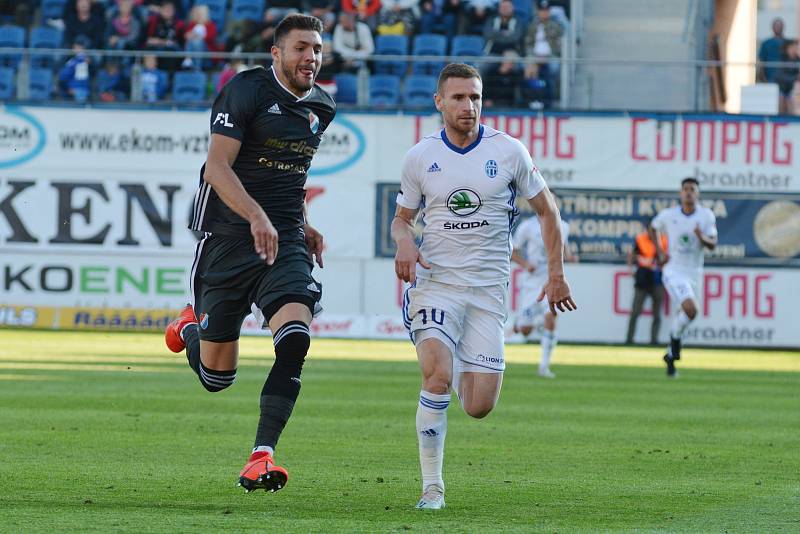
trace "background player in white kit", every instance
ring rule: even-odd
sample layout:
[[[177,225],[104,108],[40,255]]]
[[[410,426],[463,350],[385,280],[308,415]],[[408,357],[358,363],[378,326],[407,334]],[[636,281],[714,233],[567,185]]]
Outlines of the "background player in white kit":
[[[519,291],[521,302],[514,324],[514,331],[527,337],[538,325],[543,327],[540,340],[541,354],[538,372],[539,376],[546,378],[555,378],[555,374],[549,368],[552,352],[557,344],[556,329],[557,315],[549,311],[547,299],[537,300],[548,278],[547,267],[548,256],[542,233],[542,229],[538,217],[532,216],[521,223],[514,232],[512,260],[520,265],[525,271]],[[578,257],[570,252],[568,245],[569,225],[561,219],[560,227],[563,246],[563,256],[566,261],[577,261]]]
[[[699,182],[690,176],[681,181],[680,204],[663,210],[653,219],[652,224],[656,231],[667,235],[669,247],[668,254],[661,249],[659,235],[655,241],[660,261],[663,265],[663,282],[673,302],[679,305],[670,332],[670,345],[664,359],[667,365],[667,375],[674,378],[677,374],[674,362],[680,359],[681,339],[687,327],[695,318],[697,314],[704,260],[704,248],[713,249],[717,243],[716,218],[711,210],[698,204],[699,198]]]
[[[483,418],[496,406],[504,368],[504,327],[511,252],[510,233],[516,210],[514,203],[517,193],[527,199],[542,221],[544,239],[548,250],[548,279],[539,298],[547,297],[553,312],[576,309],[563,273],[562,245],[558,210],[541,176],[522,144],[504,133],[480,125],[482,83],[478,71],[465,64],[450,64],[441,71],[434,101],[444,120],[445,129],[420,141],[406,155],[391,234],[397,245],[395,268],[398,278],[413,284],[404,294],[404,320],[415,345],[422,373],[422,385],[416,418],[423,488],[417,509],[438,509],[444,507],[443,457],[451,386],[455,389],[466,413],[475,418]],[[425,224],[420,249],[415,245],[413,223],[421,207]]]

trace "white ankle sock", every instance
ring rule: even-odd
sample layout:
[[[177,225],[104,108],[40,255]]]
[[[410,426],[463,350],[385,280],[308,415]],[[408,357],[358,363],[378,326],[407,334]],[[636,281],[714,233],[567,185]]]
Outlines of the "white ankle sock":
[[[268,446],[259,446],[254,448],[252,452],[254,453],[259,452],[266,452],[272,455],[274,454],[274,450],[272,447]]]
[[[552,352],[557,344],[557,339],[554,331],[544,330],[540,341],[541,349],[541,357],[539,367],[541,370],[548,369]]]
[[[671,337],[677,339],[681,339],[687,327],[692,321],[681,308],[676,315],[672,324],[670,333]]]
[[[450,394],[437,395],[423,390],[421,393],[416,415],[416,427],[419,444],[420,462],[422,474],[422,484],[423,490],[434,483],[444,489],[442,470],[445,438],[447,429],[447,409],[450,399]]]

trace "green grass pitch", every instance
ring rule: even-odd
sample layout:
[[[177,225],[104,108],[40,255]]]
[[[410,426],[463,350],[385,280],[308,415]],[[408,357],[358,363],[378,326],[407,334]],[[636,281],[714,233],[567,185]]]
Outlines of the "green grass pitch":
[[[685,349],[678,380],[666,379],[659,349],[559,345],[554,356],[555,381],[535,377],[538,345],[508,347],[509,364],[498,408],[484,421],[469,420],[455,401],[450,406],[445,466],[447,508],[437,513],[412,510],[420,489],[414,418],[419,387],[418,367],[410,343],[315,340],[304,371],[301,397],[277,451],[277,460],[291,472],[288,486],[277,494],[245,493],[234,485],[252,444],[262,383],[271,360],[270,338],[243,338],[239,378],[231,389],[212,395],[203,390],[181,356],[168,354],[159,335],[2,330],[0,334],[0,524],[1,532],[61,531],[196,532],[223,531],[302,532],[800,532],[800,357],[799,353]]]

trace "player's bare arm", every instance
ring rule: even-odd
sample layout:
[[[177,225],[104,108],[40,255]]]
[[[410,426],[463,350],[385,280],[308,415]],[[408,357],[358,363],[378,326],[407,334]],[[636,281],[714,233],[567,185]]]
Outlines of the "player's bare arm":
[[[250,223],[250,228],[254,241],[255,250],[269,265],[273,264],[277,255],[278,245],[278,234],[263,209],[245,190],[241,182],[233,170],[232,166],[239,152],[241,142],[233,138],[217,134],[212,134],[203,178],[214,190],[225,204]]]
[[[718,242],[718,236],[708,236],[703,233],[699,225],[695,227],[694,232],[703,247],[713,250],[716,246]]]
[[[323,269],[323,260],[322,255],[324,247],[323,238],[322,234],[308,223],[308,214],[306,201],[303,202],[304,228],[305,241],[308,247],[309,253],[316,262],[319,267]]]
[[[403,281],[412,283],[416,281],[416,268],[417,262],[425,268],[430,268],[430,266],[421,255],[415,242],[414,225],[418,210],[406,208],[398,205],[391,226],[391,235],[396,244],[397,250],[395,258],[395,271],[398,278]]]
[[[535,265],[527,261],[527,259],[522,255],[518,249],[514,249],[511,256],[511,260],[519,265],[528,272],[534,272],[536,269]]]
[[[656,261],[658,265],[662,267],[667,264],[670,258],[666,250],[663,249],[662,244],[662,232],[659,230],[654,230],[654,234],[652,239],[654,244],[656,248]]]
[[[547,250],[548,264],[548,280],[543,288],[538,300],[542,300],[547,295],[551,313],[556,314],[557,310],[562,312],[575,310],[577,307],[572,297],[569,286],[564,276],[563,265],[564,244],[562,238],[560,227],[560,214],[549,189],[546,188],[529,200],[529,203],[538,216],[541,224],[543,241]]]

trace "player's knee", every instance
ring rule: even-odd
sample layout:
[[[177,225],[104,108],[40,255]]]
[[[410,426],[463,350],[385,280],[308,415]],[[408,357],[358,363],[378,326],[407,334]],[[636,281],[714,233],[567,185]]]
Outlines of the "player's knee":
[[[200,368],[199,379],[203,387],[209,392],[215,393],[226,389],[232,385],[236,379],[237,371],[236,369],[230,370],[215,370],[207,368],[201,363]]]
[[[290,321],[278,329],[274,334],[273,340],[275,349],[276,360],[276,364],[300,366],[301,368],[310,346],[310,333],[308,325],[301,321]]]
[[[431,374],[423,377],[423,388],[424,390],[434,394],[441,395],[449,393],[451,386],[451,379],[448,372],[435,372]]]
[[[471,417],[478,419],[484,418],[491,412],[494,407],[494,405],[481,404],[467,405],[465,403],[464,408],[465,412]]]
[[[697,314],[697,310],[696,306],[692,303],[685,303],[683,306],[683,310],[684,312],[690,320],[694,320],[695,319]]]

